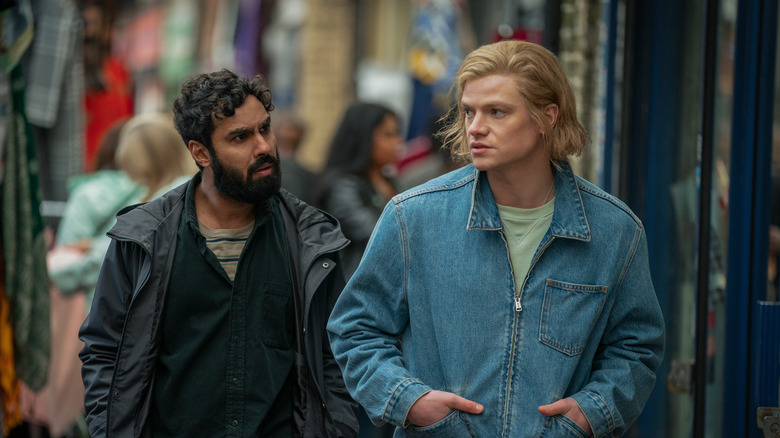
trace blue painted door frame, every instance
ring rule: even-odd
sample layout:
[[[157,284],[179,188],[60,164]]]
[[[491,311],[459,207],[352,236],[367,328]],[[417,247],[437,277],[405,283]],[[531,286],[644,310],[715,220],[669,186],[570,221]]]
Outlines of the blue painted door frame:
[[[768,243],[769,199],[775,64],[778,0],[739,0],[735,58],[730,187],[728,259],[726,311],[726,366],[724,379],[723,436],[759,437],[756,421],[756,388],[777,382],[760,382],[751,370],[756,351],[752,335],[757,332],[755,313],[758,301],[765,298]],[[665,286],[675,280],[667,261],[674,256],[672,220],[668,217],[670,201],[667,188],[677,176],[672,174],[671,163],[676,149],[679,114],[678,74],[682,60],[667,48],[673,47],[685,28],[680,2],[673,0],[642,2],[610,0],[608,14],[614,14],[616,4],[623,3],[627,8],[626,28],[630,29],[626,45],[626,89],[619,184],[606,176],[602,182],[609,188],[617,187],[621,196],[644,222],[650,244],[651,270],[662,308],[667,312],[670,301]],[[665,382],[669,369],[666,359],[658,373],[658,383],[638,423],[638,436],[663,436],[666,405]],[[692,429],[703,435],[703,418],[699,414]],[[612,143],[607,141],[605,168],[608,173]],[[703,171],[699,176],[711,178],[711,172]],[[615,115],[608,110],[607,120]],[[607,88],[616,85],[608,80]]]
[[[677,75],[682,61],[679,57],[669,56],[668,47],[674,47],[681,31],[681,14],[676,0],[660,0],[651,2],[639,1],[626,1],[625,88],[623,124],[619,194],[642,220],[647,234],[651,273],[661,307],[665,315],[672,313],[668,292],[670,283],[674,281],[674,272],[666,261],[675,258],[672,236],[676,233],[672,227],[673,219],[671,192],[667,189],[676,178],[669,164],[678,148],[677,141],[680,86]],[[657,373],[658,379],[650,398],[634,429],[638,436],[663,436],[665,426],[663,421],[666,411],[666,377],[669,373],[669,359],[663,361]],[[611,151],[605,149],[605,156],[612,156]],[[607,113],[607,119],[611,119],[614,114]],[[614,83],[608,83],[607,87],[613,87]],[[621,0],[611,0],[612,4]]]
[[[725,392],[723,412],[730,414],[723,417],[724,436],[761,437],[756,425],[757,388],[773,383],[758,381],[758,376],[753,371],[757,351],[755,337],[758,332],[756,313],[759,300],[766,299],[769,212],[770,198],[772,133],[778,2],[774,0],[740,0],[738,9],[734,80],[734,105],[732,129],[732,157],[730,174],[729,245],[727,280],[726,353],[731,360],[726,362],[724,387]]]

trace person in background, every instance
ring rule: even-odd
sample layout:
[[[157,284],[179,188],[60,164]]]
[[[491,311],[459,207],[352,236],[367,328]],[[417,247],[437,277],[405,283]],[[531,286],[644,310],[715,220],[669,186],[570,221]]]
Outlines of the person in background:
[[[125,120],[113,124],[102,138],[95,156],[93,172],[73,177],[69,180],[69,193],[66,206],[54,237],[53,247],[47,252],[47,269],[50,281],[50,322],[51,358],[45,387],[34,392],[23,383],[21,389],[24,419],[29,423],[44,428],[49,436],[79,435],[79,430],[84,429],[83,406],[84,389],[80,377],[80,362],[77,355],[82,345],[77,336],[79,326],[85,317],[92,299],[96,282],[109,242],[106,232],[114,225],[116,212],[134,201],[142,192],[142,187],[132,181],[125,172],[117,168],[114,158],[119,142],[119,136]]]
[[[128,121],[121,133],[116,155],[117,165],[127,173],[132,179],[145,188],[144,194],[135,202],[147,202],[188,181],[198,170],[187,149],[181,147],[181,139],[173,124],[172,116],[160,113],[136,115]]]
[[[479,437],[574,436],[622,436],[642,411],[655,382],[664,347],[664,321],[650,276],[646,234],[641,222],[624,203],[572,173],[567,157],[581,153],[588,137],[577,119],[574,94],[556,57],[545,48],[525,41],[505,41],[480,47],[466,57],[454,80],[455,103],[450,124],[444,130],[444,142],[456,157],[471,161],[468,165],[394,197],[384,208],[360,265],[337,302],[328,325],[331,344],[349,390],[374,422],[395,424],[395,436]]]
[[[180,144],[181,140],[173,125],[171,117],[156,113],[135,116],[114,125],[107,133],[95,158],[96,172],[74,179],[68,202],[56,235],[55,250],[50,253],[48,259],[50,278],[60,292],[67,295],[79,291],[86,292],[87,308],[91,307],[91,302],[100,269],[111,239],[106,234],[116,223],[115,215],[124,207],[141,202],[145,202],[190,179],[197,169],[186,150]]]
[[[81,352],[87,425],[91,436],[218,437],[355,437],[357,428],[356,405],[347,392],[327,341],[325,324],[344,283],[338,251],[348,244],[334,218],[309,206],[282,189],[276,140],[271,125],[272,95],[262,75],[249,79],[224,70],[195,76],[184,83],[174,103],[174,125],[200,171],[187,182],[146,203],[123,209],[109,235],[112,239],[97,285],[95,301],[78,335],[86,343]],[[173,160],[155,154],[151,159],[163,167],[174,166]],[[137,179],[146,181],[158,175],[139,173]]]
[[[402,146],[398,117],[393,111],[381,104],[358,102],[348,108],[337,128],[331,143],[329,157],[320,177],[317,205],[336,216],[340,222],[345,235],[352,243],[341,253],[348,279],[358,265],[369,238],[386,202],[396,193],[396,183],[385,173],[386,167],[396,163]],[[360,425],[359,438],[376,438],[392,436],[393,428],[373,425],[361,408],[358,415]]]
[[[126,172],[117,165],[115,157],[120,141],[121,132],[128,120],[121,120],[113,125],[105,134],[95,156],[93,172],[72,178],[69,182],[69,197],[55,236],[54,247],[48,254],[49,276],[60,293],[67,295],[77,292],[85,292],[89,307],[102,262],[110,240],[105,234],[115,225],[115,215],[123,208],[137,201],[143,192],[143,187],[131,179]]]
[[[279,117],[275,117],[273,125],[281,162],[282,180],[282,187],[305,202],[312,203],[313,185],[316,179],[316,174],[300,163],[296,154],[306,134],[306,125],[301,119],[290,113],[284,113]]]
[[[334,215],[340,222],[345,235],[352,243],[342,254],[348,278],[357,267],[372,231],[387,201],[397,193],[395,182],[386,175],[386,168],[396,163],[403,143],[400,133],[399,120],[393,111],[381,104],[360,102],[352,105],[348,108],[336,130],[330,146],[329,157],[320,177],[317,205]]]

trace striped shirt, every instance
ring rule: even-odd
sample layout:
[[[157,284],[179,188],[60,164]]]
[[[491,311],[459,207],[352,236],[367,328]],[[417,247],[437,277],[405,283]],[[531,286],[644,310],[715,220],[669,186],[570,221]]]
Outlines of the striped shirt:
[[[213,229],[206,226],[202,222],[198,221],[200,231],[205,238],[207,247],[214,253],[220,264],[231,280],[234,280],[239,260],[245,245],[255,225],[254,221],[241,228],[233,229]]]

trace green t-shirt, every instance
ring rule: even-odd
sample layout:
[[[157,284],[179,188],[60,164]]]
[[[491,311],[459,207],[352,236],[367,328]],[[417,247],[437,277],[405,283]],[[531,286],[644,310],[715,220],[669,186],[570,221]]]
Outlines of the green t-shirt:
[[[509,250],[515,283],[515,293],[519,294],[524,280],[529,270],[532,259],[551,223],[554,210],[554,198],[545,204],[539,207],[527,209],[498,205],[498,210],[504,229]]]

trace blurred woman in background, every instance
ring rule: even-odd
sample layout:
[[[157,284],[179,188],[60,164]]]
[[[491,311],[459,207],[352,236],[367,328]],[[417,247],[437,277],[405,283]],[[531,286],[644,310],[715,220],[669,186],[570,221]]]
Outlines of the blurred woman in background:
[[[327,164],[320,177],[319,192],[315,203],[321,208],[334,215],[340,222],[344,234],[352,242],[345,251],[342,258],[345,273],[350,276],[357,267],[372,231],[385,205],[398,192],[395,183],[386,173],[386,169],[397,162],[402,143],[397,115],[387,107],[373,103],[356,103],[348,108],[334,135]]]
[[[171,115],[153,113],[138,115],[129,120],[121,132],[116,158],[117,165],[129,175],[131,179],[145,187],[145,193],[137,202],[147,202],[175,187],[188,181],[198,170],[186,146],[173,125]]]
[[[316,205],[335,216],[340,222],[342,230],[351,243],[342,253],[342,261],[347,279],[354,273],[360,261],[374,227],[388,201],[397,193],[396,183],[388,176],[388,168],[397,163],[403,142],[399,127],[399,119],[393,111],[383,105],[372,103],[356,103],[348,108],[333,137],[326,166],[320,176],[319,194],[316,198]],[[359,438],[383,438],[392,436],[395,428],[388,425],[377,428],[370,421],[361,407],[358,414],[359,424]]]

